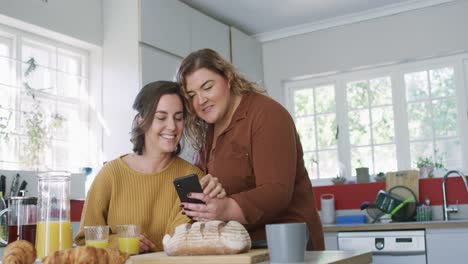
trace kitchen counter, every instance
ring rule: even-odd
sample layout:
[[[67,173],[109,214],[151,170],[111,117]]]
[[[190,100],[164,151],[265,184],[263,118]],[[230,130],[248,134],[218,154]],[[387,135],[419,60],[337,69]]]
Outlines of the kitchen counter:
[[[327,263],[340,264],[368,264],[372,263],[372,253],[368,251],[333,251],[330,250],[326,251],[306,251],[305,259],[304,264],[323,264]],[[266,264],[271,262],[262,262],[259,264]]]
[[[203,263],[207,264],[214,263],[250,263],[267,264],[271,262],[263,260],[268,258],[268,253],[266,249],[257,249],[244,254],[234,255],[223,255],[201,256],[181,256],[169,257],[163,252],[150,253],[131,257],[126,263],[129,264],[148,264],[152,263],[173,264],[188,264]],[[341,264],[365,264],[372,263],[372,253],[369,251],[305,251],[305,264],[309,263],[320,264],[330,263]]]
[[[383,223],[376,223],[372,224],[370,223],[366,224],[346,225],[323,225],[324,232],[354,231],[365,231],[388,230],[408,230],[434,228],[464,228],[468,227],[468,220],[452,220],[448,221],[438,221],[416,222],[409,222]]]

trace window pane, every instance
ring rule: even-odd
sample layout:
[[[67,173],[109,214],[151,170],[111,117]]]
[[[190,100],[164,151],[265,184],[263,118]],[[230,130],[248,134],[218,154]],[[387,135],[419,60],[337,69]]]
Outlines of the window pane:
[[[10,162],[19,162],[18,155],[18,136],[16,135],[9,134],[7,140],[5,140],[5,138],[0,135],[0,160]]]
[[[372,112],[373,130],[373,136],[374,144],[390,143],[394,141],[394,128],[393,107],[380,107],[378,108],[373,108],[371,114]]]
[[[25,63],[31,59],[32,58],[34,59],[35,63],[39,66],[51,68],[56,69],[56,62],[55,58],[56,58],[55,54],[52,49],[48,47],[26,42],[27,44],[22,45],[22,61]]]
[[[347,90],[346,88],[348,106],[350,109],[363,108],[367,107],[368,105],[368,90],[367,92],[368,85],[367,81],[360,81],[356,82],[353,82],[347,83]]]
[[[370,145],[369,116],[369,112],[367,109],[365,110],[349,111],[349,127],[350,141],[351,145]]]
[[[81,61],[79,57],[69,55],[60,53],[58,55],[58,70],[62,72],[67,73],[70,75],[78,76],[82,76],[81,67]]]
[[[308,172],[309,178],[312,179],[318,179],[317,168],[317,164],[316,162],[317,160],[315,152],[305,152],[303,157],[304,159],[305,166]]]
[[[455,92],[454,77],[454,72],[453,68],[440,68],[442,69],[431,70],[429,71],[430,75],[431,87],[431,93],[432,97],[439,97],[454,96],[456,91]]]
[[[315,113],[314,112],[313,105],[314,104],[313,95],[313,89],[306,89],[302,90],[298,90],[294,92],[295,115],[298,116]]]
[[[368,167],[371,173],[373,173],[371,171],[373,167],[372,160],[372,154],[371,147],[360,147],[358,148],[352,148],[351,151],[351,159],[352,171],[353,175],[355,172],[355,168],[362,167]]]
[[[449,168],[460,169],[462,168],[461,159],[460,161],[461,153],[461,145],[459,139],[451,139],[447,140],[436,140],[437,157],[436,158],[441,161],[445,168]]]
[[[417,161],[419,157],[424,158],[428,157],[431,158],[433,157],[433,145],[432,141],[423,141],[421,142],[410,142],[411,163],[412,168],[413,167],[417,167]]]
[[[407,99],[407,101],[411,101],[423,99],[427,99],[429,96],[428,82],[427,78],[427,74],[426,70],[421,72],[417,72],[404,75],[406,91]]]
[[[81,94],[82,95],[85,95],[83,81],[82,77],[74,76],[64,73],[59,72],[58,74],[57,72],[58,77],[57,84],[57,95],[66,97],[79,98]]]
[[[428,139],[432,138],[432,125],[430,111],[431,113],[430,104],[427,102],[420,103],[408,103],[408,122],[409,136],[410,140],[421,139]]]
[[[316,112],[319,113],[327,113],[334,112],[336,111],[335,102],[335,95],[334,86],[321,86],[323,87],[319,87],[315,88],[316,100]]]
[[[336,124],[336,115],[334,114],[327,114],[323,115],[318,115],[317,118],[318,145],[318,148],[321,149],[325,148],[336,147],[337,143],[336,134],[337,125]]]
[[[451,98],[449,99],[435,100],[432,102],[434,114],[434,128],[436,136],[457,136],[457,110],[455,98]]]
[[[385,77],[383,78],[379,78],[370,80],[369,83],[369,87],[371,99],[371,105],[373,106],[386,105],[391,105],[392,103],[392,89],[391,84],[390,77]]]
[[[17,89],[13,88],[10,86],[8,86],[0,85],[0,107],[4,108],[13,109],[16,107],[16,95]]]
[[[331,178],[335,177],[338,173],[338,152],[335,150],[331,151],[320,151],[318,152],[319,158],[319,166],[320,178]]]
[[[30,71],[31,67],[31,63],[23,63],[23,82],[28,84],[28,86],[38,92],[51,94],[56,95],[56,78],[57,72],[54,70],[40,66],[38,66],[32,71]]]
[[[383,172],[397,171],[397,165],[396,148],[394,144],[390,145],[375,146],[374,151],[374,156],[375,164],[374,173]]]
[[[13,67],[14,63],[9,59],[4,57],[0,57],[0,85],[2,84],[7,85],[11,85],[13,84],[12,79],[13,81]]]
[[[306,117],[302,118],[297,118],[296,120],[296,124],[297,128],[304,151],[308,151],[315,150],[316,148],[315,138],[314,119],[313,117]]]

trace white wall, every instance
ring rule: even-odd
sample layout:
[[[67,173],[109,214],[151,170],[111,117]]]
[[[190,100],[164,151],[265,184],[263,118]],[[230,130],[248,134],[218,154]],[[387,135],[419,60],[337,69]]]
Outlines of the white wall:
[[[372,20],[342,26],[264,43],[263,48],[263,61],[266,87],[270,95],[284,105],[286,101],[282,81],[297,77],[333,71],[343,71],[353,69],[357,67],[366,66],[428,56],[435,56],[449,52],[468,51],[468,0],[460,0],[449,4],[441,5]]]
[[[104,160],[110,160],[125,153],[131,152],[131,145],[129,141],[130,137],[131,125],[135,113],[132,109],[133,100],[140,89],[139,56],[139,52],[138,41],[139,37],[138,14],[138,1],[127,1],[103,0],[103,22],[104,26],[103,43],[103,116],[106,125],[103,136],[103,144]]]
[[[44,2],[41,0],[0,0],[0,14],[15,18],[23,21],[32,24],[94,44],[98,45],[102,45],[102,0],[51,0]]]

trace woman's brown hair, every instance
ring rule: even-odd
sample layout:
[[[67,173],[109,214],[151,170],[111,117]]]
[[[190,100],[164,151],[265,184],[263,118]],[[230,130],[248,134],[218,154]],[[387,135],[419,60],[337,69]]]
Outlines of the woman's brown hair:
[[[184,123],[186,122],[187,112],[187,102],[182,93],[182,90],[180,84],[174,82],[164,81],[158,81],[147,84],[143,87],[135,98],[132,108],[138,112],[135,116],[132,125],[131,138],[130,140],[133,145],[133,151],[139,155],[143,155],[145,144],[145,134],[151,126],[153,121],[156,109],[160,100],[163,95],[169,95],[173,94],[178,96],[181,100],[183,108]],[[173,153],[174,156],[180,154],[182,148],[179,142],[177,148]],[[141,123],[137,122],[139,117],[141,118]]]
[[[195,113],[191,102],[188,98],[186,91],[186,80],[187,76],[200,69],[204,68],[222,76],[227,80],[233,94],[238,95],[249,93],[259,93],[263,94],[267,92],[254,82],[250,81],[237,71],[233,65],[224,59],[216,52],[210,49],[201,49],[190,54],[183,60],[177,74],[177,80],[182,86],[182,91],[184,95],[189,102],[189,106],[190,113],[187,118],[187,124],[186,131],[188,139],[195,151],[199,151],[202,150],[206,139],[207,125],[204,120],[198,117]]]

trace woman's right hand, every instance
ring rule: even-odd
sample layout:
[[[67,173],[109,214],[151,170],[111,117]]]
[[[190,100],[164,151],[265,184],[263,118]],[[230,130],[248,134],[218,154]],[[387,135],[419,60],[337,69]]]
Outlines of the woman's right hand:
[[[203,191],[203,193],[211,198],[222,198],[226,197],[226,192],[222,186],[218,179],[210,174],[207,174],[201,178],[200,183],[202,187]]]

